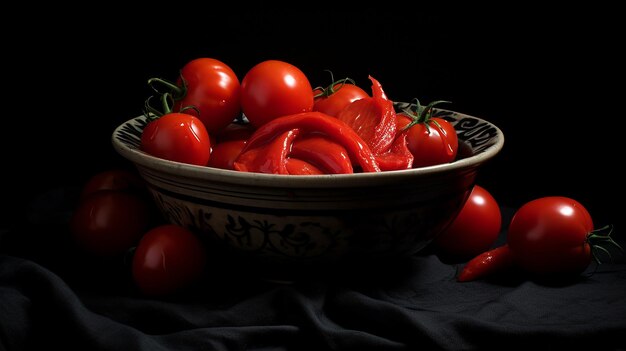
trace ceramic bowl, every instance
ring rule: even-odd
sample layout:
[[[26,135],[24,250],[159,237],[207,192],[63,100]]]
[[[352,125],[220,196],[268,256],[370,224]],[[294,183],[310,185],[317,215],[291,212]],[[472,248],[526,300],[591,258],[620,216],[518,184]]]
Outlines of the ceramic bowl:
[[[409,256],[421,250],[455,218],[468,196],[481,166],[498,154],[504,144],[504,136],[498,127],[483,119],[448,110],[438,110],[440,115],[454,124],[459,140],[459,155],[452,163],[407,170],[369,173],[309,176],[291,176],[240,172],[178,163],[150,156],[139,149],[140,134],[147,121],[144,116],[133,117],[115,129],[112,135],[113,148],[125,158],[132,161],[147,184],[157,206],[168,221],[187,227],[214,243],[253,260],[283,264],[310,264],[334,262],[340,260],[372,259]],[[407,107],[407,103],[395,103],[398,110]]]

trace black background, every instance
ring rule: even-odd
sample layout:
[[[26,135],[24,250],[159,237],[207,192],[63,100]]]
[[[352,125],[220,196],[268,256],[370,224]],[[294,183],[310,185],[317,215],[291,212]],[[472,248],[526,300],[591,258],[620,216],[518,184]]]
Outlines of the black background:
[[[538,196],[561,195],[576,198],[589,209],[598,226],[618,222],[623,213],[622,156],[623,111],[618,108],[623,98],[614,93],[624,86],[618,75],[624,61],[619,49],[623,41],[615,8],[563,8],[459,9],[390,9],[383,6],[329,12],[311,3],[309,9],[295,10],[238,7],[237,11],[217,9],[201,10],[174,6],[156,9],[155,13],[132,14],[123,9],[81,9],[78,15],[38,8],[37,14],[25,15],[15,25],[3,24],[5,57],[2,126],[3,181],[1,190],[10,210],[3,212],[3,221],[14,221],[32,199],[52,188],[79,185],[95,172],[125,163],[112,149],[109,136],[117,125],[142,113],[143,101],[151,94],[146,82],[149,77],[175,78],[179,68],[191,59],[204,56],[216,58],[230,65],[241,79],[251,66],[266,59],[279,59],[295,64],[308,75],[313,86],[326,85],[331,81],[325,69],[333,70],[336,78],[349,77],[368,90],[368,74],[380,81],[389,97],[397,101],[445,99],[452,102],[447,108],[486,119],[503,129],[506,141],[502,152],[481,170],[478,181],[504,206],[515,207]]]

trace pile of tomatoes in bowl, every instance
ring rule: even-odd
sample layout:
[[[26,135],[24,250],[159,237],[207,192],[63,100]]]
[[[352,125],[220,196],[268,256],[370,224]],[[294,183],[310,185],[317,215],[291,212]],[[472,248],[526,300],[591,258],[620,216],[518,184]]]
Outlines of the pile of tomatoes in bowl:
[[[150,155],[169,160],[190,164],[240,171],[292,175],[343,174],[400,170],[452,162],[457,157],[458,139],[453,125],[445,119],[435,116],[435,106],[446,101],[435,101],[423,107],[417,99],[397,113],[397,105],[387,97],[380,82],[370,76],[372,96],[348,78],[334,81],[326,87],[313,88],[305,74],[297,67],[284,61],[270,60],[260,62],[249,70],[240,82],[234,71],[223,62],[210,58],[200,58],[191,61],[184,66],[176,83],[153,77],[149,82],[156,94],[146,101],[146,116],[148,120],[141,138],[141,149]]]

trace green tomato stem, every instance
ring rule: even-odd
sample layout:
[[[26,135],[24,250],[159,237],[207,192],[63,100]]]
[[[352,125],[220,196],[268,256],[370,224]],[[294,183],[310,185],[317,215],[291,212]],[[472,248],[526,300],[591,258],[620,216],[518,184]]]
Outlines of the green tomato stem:
[[[425,107],[422,106],[417,98],[414,98],[412,106],[416,106],[413,109],[409,108],[404,110],[405,115],[411,119],[411,122],[405,126],[402,130],[403,131],[407,130],[413,126],[421,123],[425,125],[429,131],[428,127],[428,123],[433,117],[433,110],[435,105],[443,103],[450,103],[449,101],[441,100],[434,101],[430,103]]]
[[[321,92],[315,95],[314,99],[322,97],[328,97],[333,94],[340,89],[348,82],[354,85],[356,85],[355,81],[349,77],[335,81],[331,70],[324,70],[330,73],[331,77],[331,84],[325,88],[320,85],[312,90],[321,90]],[[335,85],[341,84],[336,90],[335,89]]]
[[[624,253],[624,249],[616,242],[615,242],[611,236],[613,229],[613,225],[607,225],[607,226],[600,228],[596,230],[592,231],[587,235],[586,242],[590,245],[593,258],[599,264],[603,263],[600,257],[600,253],[606,254],[611,262],[613,259],[611,253],[607,247],[613,247],[618,249],[622,253]]]
[[[170,81],[160,78],[151,78],[148,80],[148,84],[157,94],[162,95],[166,93],[171,94],[174,100],[180,100],[186,95],[187,87],[186,81],[184,79],[181,74],[181,79],[183,83],[183,88]],[[159,89],[159,85],[165,88],[168,91],[164,92]]]

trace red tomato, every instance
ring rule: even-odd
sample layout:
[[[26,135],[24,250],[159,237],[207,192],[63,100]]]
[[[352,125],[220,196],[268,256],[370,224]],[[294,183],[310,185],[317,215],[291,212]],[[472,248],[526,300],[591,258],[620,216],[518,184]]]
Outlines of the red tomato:
[[[314,94],[307,76],[297,67],[289,63],[277,60],[268,60],[257,64],[248,71],[242,80],[241,87],[241,106],[244,114],[252,125],[257,128],[278,117],[293,114],[312,111],[314,102]]]
[[[340,111],[352,102],[360,99],[369,97],[368,93],[361,88],[354,84],[349,82],[348,79],[346,79],[335,82],[326,88],[316,88],[314,91],[315,94],[313,110],[325,113],[332,116],[337,117]]]
[[[245,146],[246,144],[246,140],[226,140],[217,144],[212,148],[211,155],[210,159],[207,165],[211,167],[231,170],[235,170],[233,164]]]
[[[143,193],[145,190],[145,185],[142,178],[135,172],[124,169],[108,169],[91,176],[83,186],[79,199],[83,200],[90,195],[98,191],[105,190],[116,190],[133,192],[138,193]]]
[[[179,291],[198,281],[205,269],[207,260],[207,254],[201,242],[193,232],[181,226],[170,224],[166,224],[155,227],[147,232],[141,239],[134,253],[132,263],[132,276],[135,283],[143,294],[155,296],[162,296],[171,294]]]
[[[452,162],[456,157],[458,150],[458,138],[454,126],[447,121],[441,118],[431,116],[433,103],[424,109],[422,113],[410,116],[406,114],[398,113],[398,127],[408,134],[407,139],[408,147],[414,157],[413,168],[422,167]]]
[[[446,260],[461,261],[465,261],[486,251],[494,245],[497,239],[501,229],[502,219],[500,207],[494,197],[484,188],[478,185],[475,185],[457,217],[454,220],[450,226],[436,237],[433,243],[438,255],[442,257]]]
[[[206,166],[210,157],[211,142],[210,137],[204,125],[197,117],[184,113],[168,113],[148,123],[144,129],[141,138],[141,149],[152,156],[179,162],[197,165]]]
[[[232,123],[227,126],[221,130],[213,134],[212,135],[212,142],[217,143],[230,140],[246,140],[254,133],[254,128],[249,123],[243,124],[236,123]]]
[[[180,112],[181,108],[192,106],[196,108],[200,113],[191,108],[184,112],[194,115],[200,119],[209,133],[213,133],[225,127],[240,115],[241,86],[238,78],[234,71],[225,63],[213,58],[198,58],[188,62],[181,70],[181,78],[178,82],[178,86],[183,86],[183,78],[186,89],[183,97],[177,100],[174,107],[174,111]]]
[[[73,213],[70,222],[71,232],[75,241],[80,248],[86,252],[103,257],[110,257],[123,254],[135,245],[151,224],[152,215],[151,208],[145,199],[135,194],[121,191],[109,190],[102,190],[92,194],[81,201]]]
[[[592,260],[592,248],[589,241],[591,233],[594,229],[592,219],[589,213],[583,205],[577,201],[570,198],[557,196],[550,196],[533,200],[521,206],[514,215],[508,228],[507,243],[513,255],[516,265],[530,273],[541,275],[554,274],[564,275],[580,273],[586,269]]]

